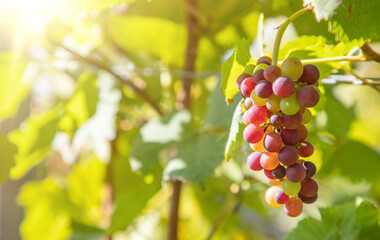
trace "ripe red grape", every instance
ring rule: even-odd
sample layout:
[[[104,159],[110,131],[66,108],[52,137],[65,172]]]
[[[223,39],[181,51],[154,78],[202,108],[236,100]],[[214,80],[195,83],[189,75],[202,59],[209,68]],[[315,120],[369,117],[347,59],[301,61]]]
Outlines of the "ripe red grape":
[[[274,198],[275,202],[279,203],[280,204],[284,204],[289,200],[289,196],[284,193],[283,189],[279,189],[279,191],[278,189],[274,195]]]
[[[294,92],[295,87],[294,84],[293,80],[288,77],[284,76],[281,76],[274,81],[272,86],[273,92],[275,95],[281,98],[287,98],[291,96]]]
[[[302,161],[302,166],[304,167],[306,171],[306,175],[305,178],[310,178],[314,176],[316,172],[316,168],[315,164],[309,161],[304,161],[303,163]]]
[[[307,128],[303,125],[301,125],[298,129],[298,130],[300,134],[300,140],[302,141],[306,139],[308,135],[308,131]]]
[[[259,58],[257,62],[257,65],[261,63],[267,63],[269,66],[272,62],[272,59],[270,57],[266,56],[263,56]]]
[[[263,169],[260,163],[260,158],[262,154],[261,152],[252,152],[247,158],[247,164],[249,168],[255,171],[258,171]]]
[[[303,195],[300,192],[298,195],[300,199],[301,199],[303,203],[309,204],[313,203],[317,200],[318,196],[318,194],[315,195],[311,197],[307,197]]]
[[[298,80],[301,82],[305,82],[309,85],[311,85],[318,81],[319,77],[320,77],[320,73],[318,69],[315,65],[309,64],[307,64],[303,66],[303,72],[301,76]]]
[[[241,84],[243,81],[244,80],[247,78],[252,77],[250,74],[244,73],[240,75],[239,76],[236,81],[237,87],[240,89]]]
[[[306,141],[301,141],[300,144],[302,145],[297,148],[298,152],[301,157],[308,157],[312,155],[314,151],[314,147],[313,146],[310,142]]]
[[[266,80],[262,80],[256,85],[255,89],[256,95],[262,98],[267,98],[271,96],[273,92],[272,89],[272,83]]]
[[[279,163],[278,156],[279,155],[275,152],[266,152],[262,154],[260,158],[260,163],[263,168],[269,170],[271,170],[277,167]]]
[[[313,178],[309,178],[304,180],[301,182],[301,188],[300,192],[303,196],[310,197],[314,196],[318,191],[318,185],[315,180],[311,179]]]
[[[252,123],[245,127],[245,128],[243,132],[243,136],[245,140],[249,143],[256,143],[260,141],[263,137],[264,133],[263,129],[259,126],[252,124]]]
[[[264,69],[260,69],[256,71],[255,71],[253,75],[253,79],[256,84],[258,84],[260,81],[265,80],[264,75],[263,76]]]
[[[286,170],[282,165],[278,165],[275,169],[272,170],[272,176],[277,179],[283,179],[285,176]]]
[[[267,117],[267,109],[264,107],[255,105],[245,112],[247,112],[247,117],[248,121],[254,124],[258,125],[264,123]]]
[[[303,86],[297,91],[296,96],[297,100],[300,105],[306,107],[313,107],[319,102],[320,96],[319,92],[318,91],[315,87],[311,86]]]
[[[281,76],[281,71],[280,67],[279,67],[275,65],[270,65],[272,66],[269,66],[265,69],[263,74],[266,80],[271,81],[269,82],[274,82],[277,78]]]
[[[279,134],[275,132],[271,132],[265,136],[263,144],[264,144],[264,148],[269,152],[276,152],[280,151],[283,142],[280,135]]]
[[[292,165],[296,163],[298,159],[298,152],[296,148],[294,146],[286,145],[280,151],[278,155],[279,159],[280,162],[285,165],[288,166]]]
[[[277,115],[272,115],[270,118],[270,124],[275,127],[281,126],[283,124],[283,120],[281,116]]]
[[[289,197],[288,201],[283,205],[284,211],[288,216],[292,217],[296,217],[300,215],[302,213],[303,209],[303,205],[302,201],[299,197],[293,196],[291,197]]]
[[[300,140],[301,135],[300,134],[299,130],[297,129],[292,130],[284,128],[281,132],[281,136],[283,143],[287,145],[291,145],[293,146],[297,144]]]
[[[301,125],[302,121],[302,114],[299,112],[295,113],[297,114],[291,115],[285,115],[287,114],[282,115],[283,122],[283,126],[288,129],[296,129]]]
[[[306,171],[305,170],[300,163],[296,163],[292,165],[287,167],[286,170],[286,176],[289,181],[294,182],[299,182],[303,181],[306,175]]]
[[[243,97],[250,97],[251,92],[252,92],[256,85],[252,77],[251,77],[244,79],[240,86],[240,90]]]
[[[251,124],[249,120],[248,119],[248,111],[247,111],[243,113],[242,118],[243,123],[247,126],[247,125]]]

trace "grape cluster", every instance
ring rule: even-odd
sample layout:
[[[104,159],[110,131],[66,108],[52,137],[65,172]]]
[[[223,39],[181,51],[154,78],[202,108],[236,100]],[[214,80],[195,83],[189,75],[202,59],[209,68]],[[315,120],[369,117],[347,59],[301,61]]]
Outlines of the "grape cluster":
[[[264,56],[259,59],[255,68],[251,65],[247,66],[245,72],[239,76],[236,83],[244,99],[244,106],[246,110],[242,116],[245,127],[243,134],[244,138],[250,145],[253,151],[247,158],[247,163],[250,168],[255,171],[263,170],[268,181],[272,186],[266,191],[265,198],[268,204],[274,207],[283,206],[284,211],[288,216],[295,217],[302,213],[303,203],[309,204],[315,202],[318,197],[318,184],[312,178],[316,172],[316,167],[313,162],[300,159],[310,157],[314,151],[313,145],[307,141],[308,131],[304,124],[310,122],[312,116],[309,108],[313,107],[319,102],[320,92],[318,88],[319,70],[315,65],[308,64],[303,66],[300,60],[295,57],[288,58],[281,64],[281,68],[276,65],[271,65],[271,58]]]

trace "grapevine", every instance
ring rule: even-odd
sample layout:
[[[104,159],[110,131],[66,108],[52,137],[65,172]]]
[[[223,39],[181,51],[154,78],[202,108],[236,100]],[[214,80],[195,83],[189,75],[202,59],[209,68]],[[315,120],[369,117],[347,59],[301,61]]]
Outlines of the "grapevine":
[[[309,64],[303,65],[297,57],[290,57],[283,61],[281,66],[277,66],[278,48],[283,33],[291,20],[305,12],[311,9],[306,8],[299,11],[289,18],[278,30],[273,56],[273,60],[267,56],[263,56],[258,59],[256,68],[252,71],[252,65],[247,66],[245,72],[240,75],[236,81],[244,100],[245,111],[242,117],[245,127],[243,134],[244,139],[249,143],[251,148],[254,152],[249,155],[247,159],[248,167],[254,171],[263,170],[269,184],[274,185],[266,190],[265,199],[268,204],[273,207],[283,206],[284,212],[291,217],[297,217],[302,213],[303,205],[313,203],[318,199],[318,184],[313,178],[317,170],[314,163],[306,159],[314,153],[313,143],[307,141],[308,131],[305,125],[312,119],[310,108],[316,106],[320,99],[320,92],[318,88],[318,81],[321,74],[315,65]]]

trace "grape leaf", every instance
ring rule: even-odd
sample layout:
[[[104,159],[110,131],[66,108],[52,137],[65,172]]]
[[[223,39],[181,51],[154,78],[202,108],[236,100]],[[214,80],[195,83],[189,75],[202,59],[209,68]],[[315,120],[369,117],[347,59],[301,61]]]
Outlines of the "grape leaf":
[[[8,137],[13,144],[17,145],[18,151],[15,157],[15,166],[11,170],[10,174],[11,178],[20,178],[31,168],[42,160],[50,149],[51,147],[51,143],[55,135],[59,117],[58,110],[54,109],[39,115],[33,116],[24,123],[21,128],[10,133]]]
[[[236,80],[240,74],[242,74],[246,65],[250,61],[249,49],[250,45],[247,39],[242,39],[233,53],[222,66],[222,91],[228,103],[232,103],[234,95],[239,91],[236,85]]]
[[[304,0],[304,6],[310,5],[313,6],[313,11],[318,21],[324,20],[328,20],[334,13],[334,10],[341,4],[342,0]]]
[[[17,149],[15,145],[10,142],[9,141],[4,134],[0,133],[0,157],[1,155],[0,162],[1,167],[0,170],[0,183],[5,181],[9,176],[9,172],[11,168],[14,164],[14,158],[17,151]]]
[[[76,88],[77,90],[75,94],[65,106],[64,113],[60,120],[59,124],[59,128],[68,134],[73,135],[78,128],[88,119],[95,113],[98,99],[98,89],[96,79],[88,73],[83,73],[79,78]]]
[[[19,59],[15,56],[10,53],[0,53],[0,86],[1,84],[0,93],[0,121],[15,114],[18,109],[20,102],[26,97],[29,92],[29,84],[23,78],[22,80],[22,75],[26,66],[26,62]]]
[[[229,135],[225,149],[224,154],[226,160],[228,161],[231,157],[233,152],[240,148],[243,142],[243,136],[244,124],[242,121],[242,116],[241,105],[243,101],[242,99],[237,105],[234,112],[232,119]]]
[[[213,133],[200,133],[189,129],[181,142],[178,143],[178,155],[169,161],[164,170],[163,180],[168,181],[171,177],[175,177],[181,180],[189,180],[197,184],[202,185],[213,173],[215,169],[221,162],[223,158],[222,152],[225,145],[225,138]]]
[[[287,234],[285,240],[302,239],[308,239],[312,240],[323,239],[363,239],[366,235],[367,239],[377,239],[375,235],[379,236],[379,231],[370,233],[362,231],[370,228],[374,228],[378,230],[380,228],[379,223],[379,211],[370,202],[364,201],[357,207],[351,202],[333,207],[320,209],[322,221],[310,218],[307,218],[299,222],[297,227]],[[372,235],[373,238],[367,238]]]

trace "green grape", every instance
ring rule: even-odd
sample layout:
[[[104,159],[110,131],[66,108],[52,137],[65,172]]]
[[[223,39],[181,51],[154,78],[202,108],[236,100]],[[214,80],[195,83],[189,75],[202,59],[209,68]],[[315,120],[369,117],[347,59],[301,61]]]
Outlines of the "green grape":
[[[258,97],[256,93],[254,92],[256,91],[252,91],[250,97],[254,104],[259,106],[263,106],[266,105],[266,100],[267,99],[263,98]]]
[[[255,65],[251,64],[250,64],[246,66],[245,69],[244,73],[246,73],[252,75],[253,75],[254,69],[255,69]]]
[[[291,58],[288,58],[284,61],[283,62],[281,66],[282,74],[282,76],[286,76],[290,78],[294,81],[301,77],[301,76],[303,72],[303,67],[301,62],[298,58],[294,57],[289,57]]]
[[[272,111],[273,112],[279,112],[280,110],[280,104],[281,98],[278,97],[274,94],[273,94],[268,98],[267,99],[266,106],[268,110]]]
[[[254,72],[255,72],[260,69],[264,69],[269,65],[265,63],[261,63],[259,64],[255,67]]]
[[[306,124],[310,122],[312,118],[312,115],[310,110],[309,109],[305,109],[305,111],[302,115],[303,118],[302,123],[302,124]]]
[[[301,186],[300,182],[292,182],[287,179],[285,179],[283,185],[283,189],[284,193],[288,195],[289,196],[297,196],[301,188]]]
[[[296,94],[294,94],[287,98],[282,98],[280,102],[280,108],[283,113],[287,115],[292,115],[296,114],[299,110],[300,106],[296,98]],[[254,92],[253,90],[252,92]]]

